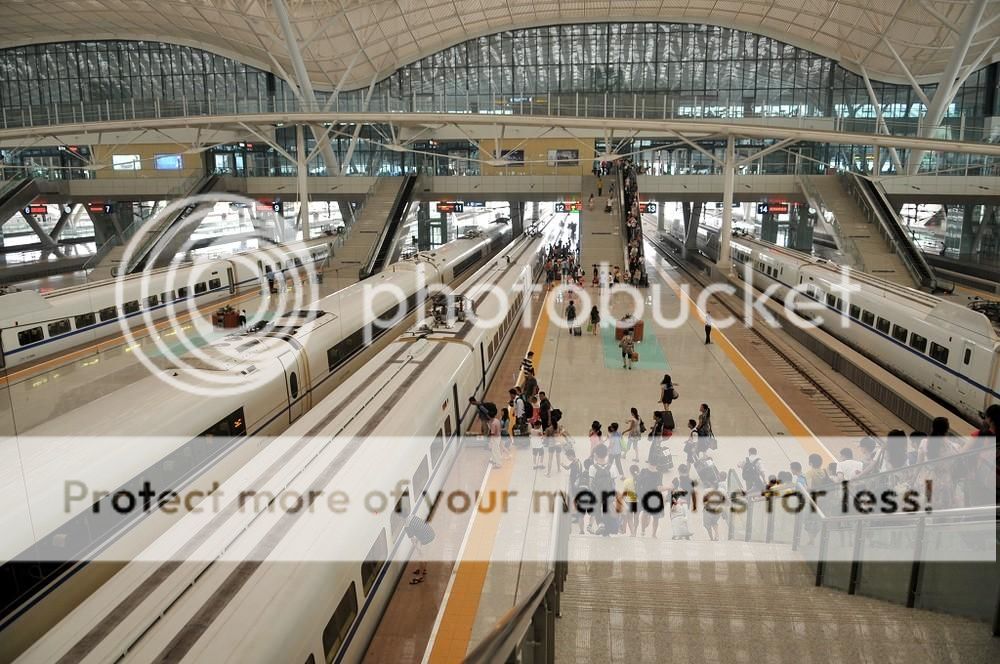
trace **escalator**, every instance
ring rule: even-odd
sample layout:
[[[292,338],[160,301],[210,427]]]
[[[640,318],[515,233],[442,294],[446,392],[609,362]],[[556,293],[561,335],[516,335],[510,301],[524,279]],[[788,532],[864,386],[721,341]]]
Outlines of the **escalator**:
[[[25,177],[4,182],[0,192],[0,224],[10,219],[26,207],[40,193],[37,184],[32,177]]]
[[[359,278],[364,279],[381,271],[391,260],[391,255],[400,226],[406,218],[410,205],[413,190],[417,179],[416,175],[404,176],[404,180],[397,193],[384,225],[367,259],[359,271]]]
[[[896,212],[890,203],[883,187],[878,183],[851,172],[846,183],[860,205],[866,209],[873,221],[877,223],[897,254],[902,260],[916,283],[928,290],[950,292],[954,287],[953,283],[937,277],[921,251],[917,248]]]
[[[151,259],[153,268],[165,267],[170,264],[176,254],[182,249],[193,232],[197,229],[197,225],[185,225],[181,223],[188,217],[214,205],[212,201],[191,203],[180,210],[162,217],[155,226],[145,230],[138,249],[131,256],[127,266],[120,266],[116,272],[128,274],[143,270]],[[196,183],[185,196],[190,197],[210,192],[214,189],[219,179],[217,175],[207,174]]]

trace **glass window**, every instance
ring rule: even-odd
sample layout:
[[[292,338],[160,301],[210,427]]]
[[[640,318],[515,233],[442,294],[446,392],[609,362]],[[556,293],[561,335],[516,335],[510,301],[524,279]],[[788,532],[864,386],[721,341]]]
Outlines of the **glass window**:
[[[910,337],[910,341],[909,343],[912,348],[922,353],[926,352],[927,344],[927,339],[916,333],[912,333]]]
[[[886,333],[890,332],[891,325],[890,321],[879,316],[876,321],[876,328],[879,332]]]
[[[849,308],[849,314],[851,318],[856,319],[860,319],[861,315],[861,310],[859,306],[851,304]]]
[[[24,330],[18,332],[18,341],[20,346],[24,346],[41,341],[44,337],[43,329],[39,326],[37,327],[31,328]]]
[[[206,282],[199,282],[194,285],[194,291],[195,295],[206,293],[208,289]]]
[[[71,325],[69,319],[64,319],[58,321],[52,322],[48,324],[48,336],[52,337],[65,334],[71,331]]]
[[[331,663],[336,657],[358,613],[358,603],[355,583],[352,582],[339,603],[333,615],[323,631],[323,643],[327,664]]]
[[[963,360],[963,364],[968,365],[970,364],[972,355],[972,348],[966,348],[964,352]]]
[[[299,389],[297,375],[295,372],[292,372],[289,377],[289,388],[292,399],[296,399],[299,393]]]
[[[221,279],[217,278],[209,279],[208,285],[210,289],[217,289],[221,287]]]
[[[866,310],[862,310],[861,317],[861,322],[867,325],[873,326],[875,321],[875,317],[873,313],[869,312]]]
[[[141,170],[141,159],[139,154],[116,154],[112,156],[112,164],[113,170],[122,171],[128,171]]]
[[[339,355],[336,347],[332,347],[327,350],[328,370],[331,372],[335,370],[339,363]]]
[[[154,295],[146,298],[146,308],[153,308],[159,304],[159,299],[157,295]]]
[[[87,313],[76,316],[74,319],[76,329],[79,329],[95,324],[96,320],[95,314],[91,313]]]
[[[412,484],[414,495],[418,496],[424,489],[429,477],[429,472],[426,460],[422,458],[413,476]]]
[[[125,315],[133,314],[140,310],[140,306],[138,300],[134,301],[130,301],[123,304],[123,311]]]
[[[390,525],[392,538],[394,541],[404,526],[410,515],[410,504],[409,491],[407,490],[402,495],[390,514]]]
[[[118,313],[116,307],[112,307],[102,308],[98,313],[99,317],[102,322],[115,319],[118,317]]]
[[[443,452],[443,434],[440,429],[431,445],[430,452],[431,460],[433,465],[436,465],[440,459]]]
[[[363,592],[366,596],[369,593],[374,583],[388,556],[388,550],[386,537],[384,528],[382,529],[369,551],[361,565],[361,576]]]
[[[908,336],[908,330],[898,325],[893,325],[892,330],[892,336],[894,339],[903,343],[906,343]]]
[[[947,364],[949,354],[949,350],[945,347],[931,341],[930,346],[929,354],[931,358],[943,364]]]
[[[177,298],[179,299],[188,298],[189,289],[186,287],[179,287],[177,290]]]

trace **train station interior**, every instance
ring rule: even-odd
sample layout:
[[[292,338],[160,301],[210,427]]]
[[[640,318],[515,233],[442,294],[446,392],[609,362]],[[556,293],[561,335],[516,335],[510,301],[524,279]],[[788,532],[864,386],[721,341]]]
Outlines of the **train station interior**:
[[[546,0],[0,0],[0,501],[0,662],[520,663],[803,662],[977,663],[1000,660],[1000,568],[997,564],[997,434],[1000,427],[1000,2],[996,0],[642,0],[622,3]]]

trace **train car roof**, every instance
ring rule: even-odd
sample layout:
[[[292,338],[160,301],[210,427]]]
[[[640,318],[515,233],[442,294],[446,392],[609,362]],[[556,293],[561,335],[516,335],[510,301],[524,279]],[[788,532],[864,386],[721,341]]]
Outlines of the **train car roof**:
[[[10,320],[12,325],[21,316],[31,313],[36,313],[54,308],[48,301],[36,291],[19,291],[0,296],[0,311],[4,325]]]

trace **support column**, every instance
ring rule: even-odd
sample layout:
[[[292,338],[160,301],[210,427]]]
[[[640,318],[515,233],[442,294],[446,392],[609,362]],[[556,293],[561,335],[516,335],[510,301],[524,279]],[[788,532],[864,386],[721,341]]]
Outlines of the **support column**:
[[[727,140],[725,159],[723,166],[723,200],[722,223],[719,240],[719,257],[718,264],[720,269],[725,273],[730,272],[730,245],[732,229],[732,208],[734,189],[735,167],[735,143],[734,138],[731,134]]]
[[[681,202],[682,209],[685,241],[682,250],[682,258],[687,259],[692,255],[697,254],[697,245],[698,231],[700,223],[700,218],[703,207],[703,202]]]
[[[299,206],[299,225],[302,230],[303,241],[310,239],[308,188],[308,169],[307,156],[305,150],[304,128],[301,124],[296,126],[296,154]]]
[[[658,234],[662,234],[665,229],[665,217],[664,206],[662,202],[658,202],[657,213],[657,228]]]
[[[430,224],[429,201],[419,201],[417,212],[417,227],[416,246],[418,251],[430,251]]]
[[[58,241],[58,239],[72,215],[72,213],[75,207],[75,204],[69,205],[67,211],[67,206],[60,205],[60,216],[58,220],[50,234],[50,236],[54,241]]]
[[[510,211],[510,220],[512,232],[512,237],[516,238],[523,234],[524,230],[524,202],[520,201],[509,201]],[[536,212],[537,214],[537,203],[535,203]]]
[[[763,241],[773,243],[777,243],[778,227],[779,225],[775,214],[770,213],[765,213],[761,215],[761,230],[760,239]]]
[[[27,214],[22,211],[22,216],[33,230],[44,248],[60,258],[64,257],[57,244],[42,228],[33,215]]]
[[[815,220],[815,213],[810,213],[807,206],[791,205],[789,215],[790,219],[788,237],[788,247],[811,254],[813,242],[813,235]]]

